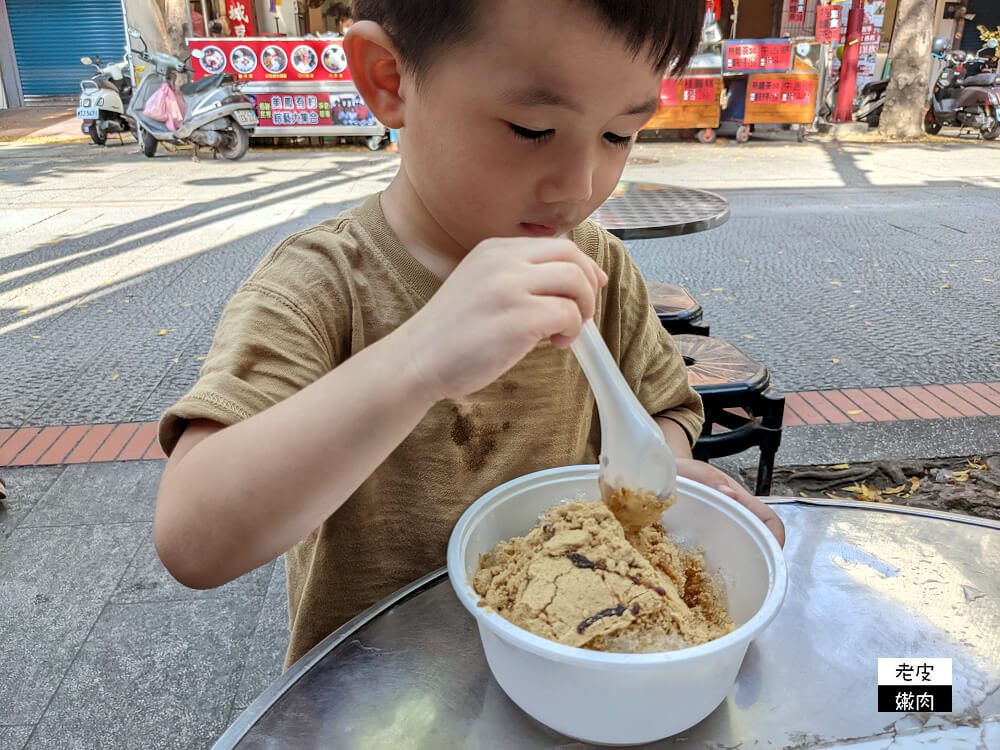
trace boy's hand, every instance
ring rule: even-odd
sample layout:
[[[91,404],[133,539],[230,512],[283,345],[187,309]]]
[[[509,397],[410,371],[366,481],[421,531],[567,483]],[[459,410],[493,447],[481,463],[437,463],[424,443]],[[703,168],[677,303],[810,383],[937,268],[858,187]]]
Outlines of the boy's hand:
[[[783,548],[785,541],[784,526],[777,514],[766,504],[751,494],[737,482],[720,470],[705,462],[686,458],[677,458],[677,474],[718,490],[743,505],[762,521],[774,535]]]
[[[604,271],[567,238],[498,238],[482,241],[459,264],[424,308],[400,329],[409,343],[410,361],[431,400],[462,397],[486,386],[512,367],[542,340],[548,338],[558,347],[565,348],[577,337],[584,321],[594,316],[598,290],[608,282]]]

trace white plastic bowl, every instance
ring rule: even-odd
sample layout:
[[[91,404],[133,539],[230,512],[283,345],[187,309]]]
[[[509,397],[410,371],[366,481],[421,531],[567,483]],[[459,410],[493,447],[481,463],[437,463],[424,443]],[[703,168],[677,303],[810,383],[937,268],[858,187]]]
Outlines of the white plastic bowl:
[[[471,584],[481,554],[490,551],[496,543],[526,534],[548,508],[566,499],[600,500],[596,466],[570,466],[528,474],[501,485],[478,499],[460,518],[450,538],[447,556],[448,575],[458,597],[477,622],[487,661],[497,682],[514,702],[538,721],[576,740],[613,745],[648,743],[686,730],[707,716],[720,704],[735,681],[749,643],[775,618],[784,598],[788,578],[781,549],[770,531],[744,507],[715,490],[678,477],[678,503],[666,513],[670,532],[704,549],[707,569],[721,569],[727,590],[730,613],[737,627],[732,633],[700,646],[653,654],[603,653],[562,645],[527,632],[478,604],[479,598]]]

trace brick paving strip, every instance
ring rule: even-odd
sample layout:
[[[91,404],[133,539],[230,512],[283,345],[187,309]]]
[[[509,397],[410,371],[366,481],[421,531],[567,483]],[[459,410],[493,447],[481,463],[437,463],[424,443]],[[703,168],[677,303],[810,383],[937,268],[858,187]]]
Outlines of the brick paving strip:
[[[987,416],[1000,416],[1000,383],[968,383],[963,384],[812,391],[787,393],[783,425],[790,426],[882,422]],[[157,422],[36,427],[0,430],[0,466],[50,465],[95,462],[166,459],[156,439]]]

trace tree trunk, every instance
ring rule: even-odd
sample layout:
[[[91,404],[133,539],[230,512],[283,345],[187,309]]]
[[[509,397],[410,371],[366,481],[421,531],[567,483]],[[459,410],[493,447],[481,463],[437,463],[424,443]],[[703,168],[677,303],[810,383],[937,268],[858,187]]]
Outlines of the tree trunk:
[[[922,125],[923,113],[928,100],[929,80],[931,65],[930,57],[935,7],[935,0],[899,0],[896,22],[893,33],[890,72],[890,82],[887,88],[884,109],[880,117],[879,135],[892,139],[907,139],[920,137],[923,131]]]
[[[165,39],[168,53],[182,60],[187,57],[187,50],[185,39],[187,32],[187,12],[185,0],[164,0],[166,34]]]

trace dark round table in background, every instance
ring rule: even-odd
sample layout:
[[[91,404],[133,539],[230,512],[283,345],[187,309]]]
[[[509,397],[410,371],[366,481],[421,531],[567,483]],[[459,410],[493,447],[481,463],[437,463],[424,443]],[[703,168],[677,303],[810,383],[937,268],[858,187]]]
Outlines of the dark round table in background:
[[[715,228],[726,222],[730,215],[730,201],[715,193],[698,189],[668,186],[659,184],[621,181],[611,195],[591,217],[611,233],[623,240],[634,240],[683,235]]]

